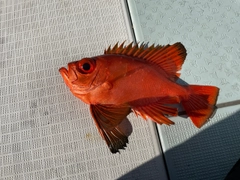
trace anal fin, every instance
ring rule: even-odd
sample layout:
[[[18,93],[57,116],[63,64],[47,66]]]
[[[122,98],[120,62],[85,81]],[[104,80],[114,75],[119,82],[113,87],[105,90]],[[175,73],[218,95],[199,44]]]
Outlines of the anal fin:
[[[132,108],[136,115],[140,115],[141,116],[145,119],[149,118],[153,121],[159,124],[164,124],[169,125],[174,124],[174,122],[167,118],[165,115],[177,116],[178,114],[178,109],[175,107],[171,106],[171,104],[176,104],[179,102],[178,98],[174,97],[170,97],[168,98],[162,98],[155,102],[153,102],[143,105],[136,105],[137,104],[135,101],[135,105],[134,107],[134,103],[130,103],[132,104]],[[146,99],[145,101],[147,101]]]

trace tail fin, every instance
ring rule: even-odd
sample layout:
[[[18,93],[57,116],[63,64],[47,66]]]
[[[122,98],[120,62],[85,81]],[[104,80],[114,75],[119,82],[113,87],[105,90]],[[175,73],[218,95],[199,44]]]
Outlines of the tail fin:
[[[195,126],[199,128],[208,120],[214,112],[216,108],[215,104],[216,104],[217,99],[219,91],[219,88],[212,86],[211,86],[190,85],[188,87],[190,95],[189,95],[188,99],[182,101],[182,104],[187,114],[191,119]]]

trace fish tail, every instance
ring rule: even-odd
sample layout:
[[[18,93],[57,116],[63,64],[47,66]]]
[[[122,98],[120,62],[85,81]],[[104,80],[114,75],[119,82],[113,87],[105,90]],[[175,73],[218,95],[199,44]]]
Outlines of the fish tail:
[[[191,85],[190,85],[186,87],[189,89],[189,95],[187,99],[182,100],[182,104],[186,112],[186,113],[191,119],[195,126],[199,128],[204,125],[204,124],[212,115],[215,112],[216,108],[216,103],[219,92],[219,88],[212,86]]]

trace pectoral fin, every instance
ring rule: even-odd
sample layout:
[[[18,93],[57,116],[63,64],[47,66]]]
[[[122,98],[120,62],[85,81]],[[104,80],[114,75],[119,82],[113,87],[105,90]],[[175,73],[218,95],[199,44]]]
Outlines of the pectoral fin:
[[[125,117],[131,112],[130,107],[126,106],[117,106],[107,105],[109,106],[101,105],[90,105],[90,109],[91,113],[99,132],[103,138],[106,142],[111,152],[114,153],[119,152],[119,149],[123,149],[125,148],[127,143],[128,143],[128,136],[130,135],[128,132],[129,127],[125,127],[130,125],[131,126],[130,122],[124,122],[129,120]]]

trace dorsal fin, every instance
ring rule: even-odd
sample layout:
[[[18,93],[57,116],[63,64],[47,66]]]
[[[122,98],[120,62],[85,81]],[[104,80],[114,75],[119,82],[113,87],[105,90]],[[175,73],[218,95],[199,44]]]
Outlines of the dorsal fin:
[[[170,79],[175,80],[173,81],[177,80],[180,75],[179,70],[181,70],[181,67],[187,55],[185,47],[179,42],[172,45],[161,46],[159,45],[155,46],[154,44],[146,48],[144,48],[148,45],[143,43],[140,45],[139,44],[133,45],[133,43],[128,44],[130,45],[124,46],[124,42],[120,45],[116,44],[112,49],[110,45],[108,49],[104,51],[104,54],[112,54],[125,55],[139,58],[140,59],[144,60],[152,64],[156,65],[165,71]]]

